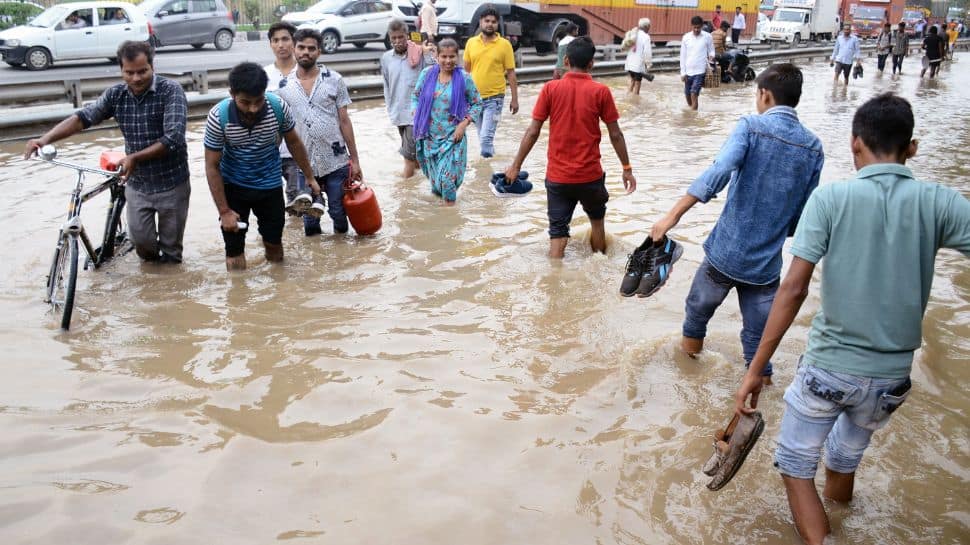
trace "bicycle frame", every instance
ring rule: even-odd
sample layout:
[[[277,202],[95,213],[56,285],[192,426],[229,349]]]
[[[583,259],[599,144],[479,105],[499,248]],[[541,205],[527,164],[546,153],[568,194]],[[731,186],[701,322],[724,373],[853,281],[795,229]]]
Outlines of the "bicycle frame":
[[[111,201],[105,225],[105,237],[109,236],[108,232],[114,210],[124,206],[124,188],[116,173],[72,165],[67,165],[53,161],[48,161],[53,163],[71,167],[77,170],[75,186],[68,209],[68,215],[66,221],[62,224],[60,238],[72,235],[77,235],[81,241],[91,263],[96,268],[114,256],[112,251],[103,255],[102,249],[106,246],[95,249],[88,236],[80,217],[81,205],[96,196],[107,190],[111,191]],[[89,190],[84,191],[83,179],[85,171],[108,175],[112,177]]]

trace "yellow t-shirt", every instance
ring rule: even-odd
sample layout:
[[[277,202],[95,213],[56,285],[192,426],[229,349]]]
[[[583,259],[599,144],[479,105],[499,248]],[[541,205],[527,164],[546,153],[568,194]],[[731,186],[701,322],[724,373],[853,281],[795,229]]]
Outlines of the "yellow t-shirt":
[[[952,46],[957,40],[959,36],[959,34],[955,28],[956,27],[951,27],[947,32],[949,40],[949,44]]]
[[[471,65],[471,76],[483,99],[494,96],[504,94],[506,85],[506,71],[515,68],[515,63],[513,49],[510,42],[498,35],[488,44],[484,43],[480,34],[468,39],[464,51],[464,62]]]

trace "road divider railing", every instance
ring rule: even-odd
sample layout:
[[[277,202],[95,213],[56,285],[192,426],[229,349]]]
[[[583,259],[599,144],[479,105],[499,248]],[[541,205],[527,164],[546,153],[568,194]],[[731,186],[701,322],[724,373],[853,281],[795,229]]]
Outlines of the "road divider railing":
[[[26,109],[34,111],[21,111],[13,107],[0,117],[0,128],[19,127],[56,121],[65,116],[65,98],[76,108],[85,99],[94,98],[106,88],[119,82],[119,77],[97,77],[77,80],[22,84],[0,84],[0,104],[9,106],[57,100],[64,108]],[[190,109],[210,106],[227,96],[228,75],[229,69],[204,70],[176,74],[166,73],[161,74],[180,83],[188,93]],[[353,100],[383,99],[383,88],[379,70],[379,58],[328,62],[326,67],[339,71],[346,79]],[[769,48],[754,46],[749,56],[750,63],[755,66],[784,61],[803,62],[827,61],[831,53],[831,46]],[[540,57],[525,55],[520,57],[522,67],[516,70],[517,80],[524,84],[541,83],[551,79],[555,57]],[[592,74],[598,77],[625,76],[623,55],[614,46],[600,49]],[[679,57],[675,48],[659,48],[659,54],[654,53],[652,72],[679,72]],[[865,45],[862,52],[869,57],[875,57],[875,46]],[[957,50],[970,50],[970,40],[962,40],[957,43]],[[909,57],[920,54],[919,45],[912,45]]]

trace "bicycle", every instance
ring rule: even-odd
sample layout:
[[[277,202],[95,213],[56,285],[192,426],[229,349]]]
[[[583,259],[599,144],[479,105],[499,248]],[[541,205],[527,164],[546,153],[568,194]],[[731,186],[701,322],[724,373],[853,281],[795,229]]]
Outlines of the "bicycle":
[[[45,162],[77,170],[76,183],[69,202],[67,219],[61,226],[55,251],[47,281],[45,302],[49,303],[55,313],[61,311],[61,329],[69,330],[75,299],[79,254],[79,239],[87,255],[84,266],[85,271],[90,265],[97,269],[117,255],[122,255],[133,248],[126,231],[122,215],[125,204],[124,185],[118,165],[124,154],[120,152],[106,151],[101,154],[100,169],[55,160],[57,153],[53,146],[47,145],[40,149],[38,157]],[[94,248],[82,223],[80,216],[81,204],[106,191],[110,191],[110,203],[106,217],[104,234],[100,248]],[[109,179],[84,192],[84,173],[99,174]]]

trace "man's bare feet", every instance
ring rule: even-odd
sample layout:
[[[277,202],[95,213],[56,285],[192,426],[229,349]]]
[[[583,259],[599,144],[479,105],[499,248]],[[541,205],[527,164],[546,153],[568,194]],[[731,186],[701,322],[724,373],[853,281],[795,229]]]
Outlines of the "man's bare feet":
[[[692,338],[683,336],[681,346],[682,350],[690,357],[696,359],[697,355],[703,350],[703,339]]]
[[[245,256],[246,255],[242,254],[238,256],[226,257],[226,265],[227,271],[238,271],[245,270],[247,266]]]
[[[771,376],[762,376],[762,382],[763,386],[769,386],[773,384],[773,382]]]

